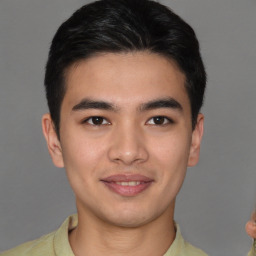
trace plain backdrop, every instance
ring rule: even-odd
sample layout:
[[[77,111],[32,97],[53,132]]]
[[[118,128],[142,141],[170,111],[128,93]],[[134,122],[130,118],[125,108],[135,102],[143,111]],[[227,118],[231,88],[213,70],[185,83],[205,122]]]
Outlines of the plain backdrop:
[[[245,232],[244,227],[256,203],[256,155],[255,151],[256,141],[256,0],[168,0],[160,2],[169,6],[195,29],[201,44],[201,50],[208,74],[208,82],[204,108],[201,110],[205,115],[205,131],[200,162],[197,167],[189,168],[185,182],[177,199],[175,218],[180,225],[184,238],[213,256],[237,256],[246,255],[252,242]],[[48,154],[41,130],[41,117],[47,110],[43,87],[44,69],[51,40],[59,25],[64,21],[77,9],[89,1],[73,0],[0,0],[0,7],[0,164],[0,251],[7,249],[50,232],[57,228],[68,215],[75,212],[74,197],[66,179],[65,171],[54,167]]]

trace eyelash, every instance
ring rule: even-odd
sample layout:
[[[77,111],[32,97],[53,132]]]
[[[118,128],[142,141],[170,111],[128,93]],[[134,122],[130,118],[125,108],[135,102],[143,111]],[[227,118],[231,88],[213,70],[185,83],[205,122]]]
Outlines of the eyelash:
[[[155,117],[151,117],[146,123],[146,124],[151,125],[160,126],[164,126],[169,124],[173,124],[174,122],[173,120],[165,116],[153,116]],[[105,118],[100,116],[92,116],[82,121],[82,124],[87,124],[95,126],[108,125],[112,124]],[[152,119],[154,122],[155,123],[150,123],[151,121]],[[157,119],[156,121],[157,118],[159,122],[160,120],[160,123],[157,123]],[[99,122],[98,124],[97,122],[98,120]],[[161,122],[162,120],[162,124]],[[95,122],[96,121],[96,124]]]
[[[81,122],[83,123],[81,124],[87,124],[95,126],[108,125],[111,123],[105,118],[100,116],[92,116],[88,118],[87,118]],[[103,123],[99,123],[97,124],[93,123],[93,118],[94,119],[97,119],[103,121]],[[91,119],[91,123],[90,121]],[[94,120],[95,121],[97,120]]]
[[[146,122],[146,124],[160,126],[164,126],[169,124],[173,124],[174,122],[173,120],[165,116],[155,116],[151,118]],[[158,119],[156,118],[161,119],[162,122],[163,120],[163,123],[158,124],[155,122],[157,121],[153,119]],[[149,120],[150,121],[153,120],[155,121],[153,124],[149,124]]]

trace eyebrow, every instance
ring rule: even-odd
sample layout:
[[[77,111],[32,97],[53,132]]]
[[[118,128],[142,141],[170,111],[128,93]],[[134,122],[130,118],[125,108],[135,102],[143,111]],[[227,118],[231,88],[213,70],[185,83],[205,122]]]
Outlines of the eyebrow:
[[[183,111],[183,107],[182,106],[178,101],[173,98],[169,97],[165,98],[162,98],[158,99],[142,104],[139,108],[139,110],[143,112],[144,111],[156,109],[163,108],[169,108],[181,111]]]
[[[117,111],[117,107],[110,103],[103,101],[98,101],[86,98],[84,99],[83,99],[71,109],[74,111],[84,110],[89,109],[99,109],[104,110]]]
[[[183,107],[182,106],[178,101],[173,98],[168,97],[166,98],[162,98],[150,101],[142,104],[138,107],[138,111],[142,112],[161,108],[166,108],[173,109],[181,111],[183,111]],[[105,101],[101,101],[93,100],[88,98],[84,98],[86,99],[83,99],[77,104],[72,108],[72,111],[77,111],[89,109],[96,109],[112,111],[118,112],[119,108],[113,104]]]

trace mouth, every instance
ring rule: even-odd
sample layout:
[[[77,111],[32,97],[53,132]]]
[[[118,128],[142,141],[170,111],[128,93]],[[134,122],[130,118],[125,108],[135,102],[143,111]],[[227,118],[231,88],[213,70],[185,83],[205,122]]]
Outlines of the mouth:
[[[113,192],[122,196],[129,197],[135,196],[141,193],[150,187],[154,181],[154,180],[148,177],[141,175],[114,175],[100,180],[105,186]]]

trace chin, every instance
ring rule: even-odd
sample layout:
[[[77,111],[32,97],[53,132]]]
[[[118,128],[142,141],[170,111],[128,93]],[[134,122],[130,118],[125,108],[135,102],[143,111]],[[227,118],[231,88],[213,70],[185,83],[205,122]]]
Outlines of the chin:
[[[137,228],[142,226],[150,222],[149,220],[137,217],[138,218],[134,218],[128,217],[130,218],[121,218],[113,220],[110,220],[110,223],[114,226],[122,228]]]
[[[102,218],[111,225],[118,227],[125,228],[135,228],[140,227],[147,224],[158,217],[153,214],[145,214],[146,211],[144,210],[139,211],[135,212],[134,208],[126,211],[117,211],[114,213],[107,214],[109,215]]]

